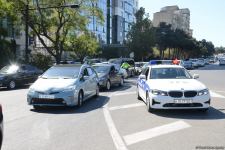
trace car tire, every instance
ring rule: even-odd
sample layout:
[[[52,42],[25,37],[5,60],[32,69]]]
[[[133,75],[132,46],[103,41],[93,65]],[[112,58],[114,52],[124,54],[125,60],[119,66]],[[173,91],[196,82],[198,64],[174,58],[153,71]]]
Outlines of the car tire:
[[[147,109],[148,112],[153,112],[153,108],[151,108],[149,95],[147,93],[146,95],[146,101],[147,105],[146,103]]]
[[[142,99],[139,94],[139,87],[137,85],[137,92],[136,90],[137,94],[137,98],[138,100],[142,100]]]
[[[81,90],[78,95],[78,107],[81,107],[83,103],[83,92]]]
[[[110,90],[111,88],[111,83],[109,79],[106,84],[106,90]]]
[[[100,89],[99,85],[97,85],[96,90],[96,92],[95,97],[99,97],[99,93]]]
[[[16,84],[14,80],[11,80],[8,85],[8,89],[15,89],[16,88]]]
[[[123,86],[124,84],[124,78],[122,76],[120,80],[119,86]]]

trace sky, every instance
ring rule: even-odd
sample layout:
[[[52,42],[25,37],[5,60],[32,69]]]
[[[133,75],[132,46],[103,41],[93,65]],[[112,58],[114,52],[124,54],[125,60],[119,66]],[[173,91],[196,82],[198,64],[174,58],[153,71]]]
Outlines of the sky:
[[[206,39],[207,41],[211,41],[216,47],[223,46],[225,47],[225,0],[139,0],[139,7],[144,7],[147,14],[148,12],[150,16],[151,21],[153,19],[153,15],[155,12],[159,12],[162,7],[176,5],[181,9],[182,8],[189,8],[190,12],[190,28],[193,29],[193,37],[197,39],[198,40]]]

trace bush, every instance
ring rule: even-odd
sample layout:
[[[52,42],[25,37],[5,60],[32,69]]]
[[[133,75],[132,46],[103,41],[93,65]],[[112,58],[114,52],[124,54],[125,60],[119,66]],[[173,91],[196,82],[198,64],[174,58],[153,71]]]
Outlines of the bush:
[[[39,69],[43,69],[41,70],[46,71],[50,66],[51,68],[52,64],[51,56],[44,55],[40,53],[35,53],[37,54],[32,54],[31,57],[31,64],[39,68]]]

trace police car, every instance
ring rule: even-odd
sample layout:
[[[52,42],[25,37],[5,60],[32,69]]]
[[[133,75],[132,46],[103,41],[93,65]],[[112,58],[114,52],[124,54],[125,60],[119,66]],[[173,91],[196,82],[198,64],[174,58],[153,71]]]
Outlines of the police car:
[[[137,84],[137,95],[138,99],[142,100],[146,103],[149,113],[155,109],[200,109],[206,112],[210,106],[210,99],[211,99],[209,91],[206,86],[196,79],[199,78],[199,75],[195,74],[192,77],[189,73],[185,68],[180,65],[164,64],[159,64],[158,62],[152,61],[149,66],[144,69],[138,79]]]

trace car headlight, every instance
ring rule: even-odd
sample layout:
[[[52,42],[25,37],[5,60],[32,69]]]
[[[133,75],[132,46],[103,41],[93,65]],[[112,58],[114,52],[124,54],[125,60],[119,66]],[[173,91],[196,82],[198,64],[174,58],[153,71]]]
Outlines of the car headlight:
[[[28,93],[30,94],[34,94],[36,92],[35,89],[31,88],[30,87]]]
[[[168,93],[164,91],[156,90],[152,90],[152,94],[156,95],[167,96],[168,96]]]
[[[69,86],[65,88],[64,87],[63,92],[69,92],[75,90],[76,86]]]
[[[207,89],[203,89],[205,90],[202,90],[198,92],[198,96],[206,95],[209,94],[209,90]]]

